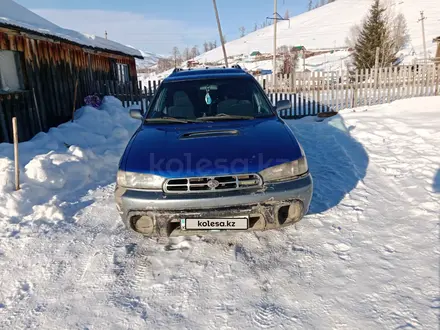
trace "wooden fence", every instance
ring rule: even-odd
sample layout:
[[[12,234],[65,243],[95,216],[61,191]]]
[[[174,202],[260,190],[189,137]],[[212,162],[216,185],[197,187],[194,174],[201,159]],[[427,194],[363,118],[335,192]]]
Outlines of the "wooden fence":
[[[274,104],[281,99],[290,99],[292,103],[292,109],[283,112],[281,117],[292,118],[313,115],[328,111],[336,111],[347,108],[387,103],[395,100],[414,97],[440,95],[440,65],[406,66],[363,70],[352,72],[308,72],[294,73],[290,75],[278,75],[276,90],[272,81],[272,76],[261,76],[256,78],[267,93]]]
[[[433,65],[405,66],[347,72],[296,72],[289,75],[279,75],[276,90],[272,83],[272,76],[261,76],[256,78],[268,95],[274,106],[278,100],[289,99],[292,103],[292,109],[284,110],[279,114],[284,118],[298,118],[330,111],[336,111],[347,108],[387,103],[395,100],[414,97],[440,95],[440,64]],[[42,124],[44,118],[39,118],[40,113],[35,102],[35,95],[38,91],[29,90],[23,92],[0,94],[0,142],[7,142],[12,141],[12,131],[11,120],[13,116],[17,116],[20,141],[27,141],[39,132],[45,129]],[[111,95],[120,99],[125,107],[137,105],[141,110],[145,111],[162,81],[130,82],[122,84],[112,80],[96,80],[89,83],[88,90],[83,93],[106,95]],[[83,95],[79,92],[77,106],[84,103]],[[51,115],[54,119],[49,125],[56,125],[57,113]],[[73,104],[69,98],[67,105]]]
[[[158,88],[162,81],[158,80],[159,81],[148,81],[144,86],[141,81],[137,82],[120,83],[113,81],[95,81],[94,92],[102,96],[113,96],[119,99],[122,103],[124,107],[128,107],[134,105],[138,105],[142,111],[145,111]]]
[[[387,103],[395,100],[414,97],[440,95],[440,65],[429,64],[431,65],[404,66],[374,69],[368,69],[350,72],[296,72],[292,74],[278,76],[276,89],[274,88],[271,75],[256,77],[274,105],[278,100],[289,99],[292,103],[292,109],[283,111],[279,114],[284,118],[297,118],[310,115],[316,115],[323,112],[336,111],[347,108]],[[156,89],[160,85],[160,81],[147,81],[148,88],[141,85],[142,97],[150,100]],[[115,94],[110,94],[122,99],[119,95],[120,91]],[[145,107],[145,102],[141,105]]]
[[[345,108],[349,108],[387,103],[395,100],[414,97],[440,95],[440,65],[428,65],[424,66],[406,66],[363,70],[351,72],[298,72],[288,75],[279,75],[276,89],[273,88],[272,75],[255,77],[268,95],[274,105],[278,100],[289,99],[292,103],[292,109],[283,111],[280,115],[284,118],[296,118],[331,111],[338,111]],[[132,104],[138,104],[144,111],[162,81],[147,81],[144,87],[140,81],[137,86],[117,84],[113,82],[101,83],[101,87],[96,88],[103,94],[115,96],[121,100],[125,106]]]

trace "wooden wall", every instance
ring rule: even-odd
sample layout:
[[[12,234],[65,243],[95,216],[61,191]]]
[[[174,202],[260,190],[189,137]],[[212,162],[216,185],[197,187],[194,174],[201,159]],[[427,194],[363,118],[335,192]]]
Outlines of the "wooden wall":
[[[22,67],[24,74],[25,92],[0,93],[0,121],[16,116],[20,126],[19,133],[20,141],[26,141],[42,130],[46,132],[51,128],[65,122],[71,118],[73,109],[81,107],[84,103],[84,97],[95,92],[95,81],[109,80],[113,81],[117,80],[117,74],[115,70],[116,63],[128,64],[131,82],[137,82],[136,64],[133,57],[91,50],[67,42],[57,41],[34,35],[21,33],[17,30],[8,29],[0,27],[0,50],[9,50],[22,52]],[[0,142],[10,142],[12,137],[11,124],[7,119],[5,124],[0,122]],[[76,81],[78,81],[78,86],[76,104],[74,105],[74,93]],[[37,119],[38,123],[29,123]],[[10,139],[5,140],[6,135]]]

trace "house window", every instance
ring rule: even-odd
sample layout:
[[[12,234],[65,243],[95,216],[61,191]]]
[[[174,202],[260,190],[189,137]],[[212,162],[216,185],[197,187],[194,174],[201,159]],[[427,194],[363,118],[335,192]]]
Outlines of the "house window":
[[[129,68],[127,64],[117,63],[117,76],[118,80],[120,83],[124,83],[129,82]]]
[[[24,89],[24,85],[23,72],[21,62],[21,53],[14,51],[0,50],[0,92],[10,92]]]

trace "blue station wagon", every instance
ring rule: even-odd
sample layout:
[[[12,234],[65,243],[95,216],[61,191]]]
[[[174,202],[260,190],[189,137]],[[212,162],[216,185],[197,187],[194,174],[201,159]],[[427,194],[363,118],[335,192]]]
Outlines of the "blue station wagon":
[[[221,232],[263,230],[283,227],[297,222],[307,213],[311,200],[313,185],[304,151],[289,127],[278,115],[278,111],[291,108],[290,101],[280,101],[274,107],[259,84],[254,78],[239,67],[227,68],[184,70],[177,69],[162,82],[147,111],[131,110],[129,115],[140,120],[141,124],[130,140],[120,161],[115,192],[117,208],[126,226],[146,236],[177,236]]]

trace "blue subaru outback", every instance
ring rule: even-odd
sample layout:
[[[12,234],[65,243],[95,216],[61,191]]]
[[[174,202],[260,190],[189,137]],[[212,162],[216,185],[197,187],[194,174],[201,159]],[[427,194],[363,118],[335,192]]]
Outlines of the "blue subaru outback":
[[[141,124],[129,142],[119,164],[115,194],[117,208],[126,226],[146,236],[177,236],[219,232],[262,230],[284,227],[300,220],[309,209],[313,187],[305,153],[289,127],[278,115],[278,111],[290,108],[290,101],[279,101],[274,108],[256,80],[241,68],[229,68],[186,70],[176,70],[162,82],[146,114],[134,109],[130,111],[131,116],[140,120]]]

